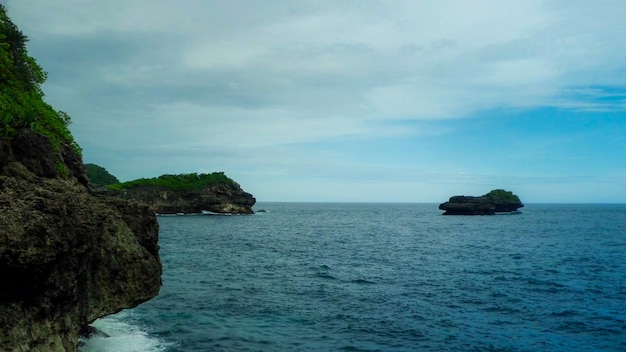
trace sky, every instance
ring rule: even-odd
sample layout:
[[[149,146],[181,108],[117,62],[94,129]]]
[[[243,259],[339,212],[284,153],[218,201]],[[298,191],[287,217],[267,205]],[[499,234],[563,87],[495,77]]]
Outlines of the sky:
[[[123,181],[166,174],[224,172],[260,201],[369,202],[443,202],[453,195],[481,195],[499,187],[514,192],[526,203],[626,203],[626,0],[431,0],[339,0],[335,1],[283,0],[58,0],[3,0],[14,23],[29,37],[28,51],[49,74],[43,87],[48,103],[72,116],[71,132],[82,148],[84,162],[98,164]]]

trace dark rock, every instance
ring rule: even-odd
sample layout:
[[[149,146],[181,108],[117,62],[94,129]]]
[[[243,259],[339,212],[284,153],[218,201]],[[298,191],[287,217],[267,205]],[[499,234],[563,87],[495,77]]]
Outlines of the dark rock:
[[[492,203],[491,200],[483,197],[461,196],[452,196],[449,201],[439,205],[439,210],[445,210],[444,215],[485,215],[494,214],[496,209],[495,204]]]
[[[35,175],[49,178],[58,176],[56,165],[60,159],[60,155],[56,152],[54,147],[48,138],[41,134],[28,132],[21,132],[11,140],[11,149],[14,160],[20,162]]]
[[[480,197],[472,196],[454,196],[450,197],[449,201],[439,205],[439,209],[445,211],[444,215],[492,215],[499,212],[513,212],[524,206],[521,202],[518,197],[507,191],[501,190],[494,190],[489,193]]]
[[[0,140],[0,170],[5,166],[12,162],[17,161],[24,165],[30,172],[36,176],[49,178],[62,177],[72,177],[80,183],[86,186],[88,183],[88,179],[85,167],[80,156],[69,145],[62,145],[57,148],[53,145],[47,137],[39,133],[24,130],[11,139],[4,139]],[[67,171],[67,175],[60,175],[61,168]]]
[[[79,332],[79,336],[85,338],[90,338],[95,336],[102,337],[111,337],[108,334],[90,325],[83,327]]]
[[[200,189],[190,190],[173,190],[161,187],[149,186],[142,186],[121,190],[109,190],[108,194],[117,196],[123,199],[129,199],[136,200],[150,206],[154,212],[161,214],[172,214],[183,213],[188,214],[199,213],[206,211],[217,213],[248,214],[253,214],[252,206],[256,203],[256,199],[249,193],[243,191],[237,183],[231,184],[220,184],[208,186]]]
[[[67,145],[63,145],[61,148],[61,155],[63,162],[67,167],[74,178],[80,183],[85,186],[88,186],[89,180],[86,168],[82,161],[82,159],[71,147]]]
[[[79,332],[96,319],[137,305],[157,295],[161,285],[161,264],[158,252],[158,224],[153,211],[144,205],[109,197],[91,195],[86,187],[82,163],[79,156],[69,148],[56,153],[45,136],[30,132],[23,134],[15,141],[0,140],[0,351],[76,351]],[[58,170],[64,166],[68,172],[60,176]]]

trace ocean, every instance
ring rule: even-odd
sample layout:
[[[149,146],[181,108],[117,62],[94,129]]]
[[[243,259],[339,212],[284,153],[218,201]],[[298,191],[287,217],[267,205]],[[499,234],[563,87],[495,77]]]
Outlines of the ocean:
[[[626,351],[626,204],[527,204],[520,213],[485,216],[442,216],[437,204],[258,203],[254,208],[268,211],[245,216],[179,216],[159,218],[161,254],[164,271],[160,295],[138,307],[96,321],[94,325],[110,336],[84,340],[81,352],[126,351],[556,351]]]

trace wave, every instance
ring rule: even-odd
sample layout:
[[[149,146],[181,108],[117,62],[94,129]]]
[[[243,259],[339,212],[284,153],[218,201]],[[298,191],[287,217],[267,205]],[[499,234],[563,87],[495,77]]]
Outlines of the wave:
[[[79,342],[79,352],[107,352],[111,351],[126,352],[161,352],[166,350],[170,344],[164,342],[154,336],[151,336],[146,329],[133,321],[131,313],[124,311],[117,314],[98,319],[91,325],[104,334],[97,334],[89,338],[81,338]]]
[[[317,273],[316,272],[315,277],[330,280],[336,280],[338,279],[334,276],[326,273]]]

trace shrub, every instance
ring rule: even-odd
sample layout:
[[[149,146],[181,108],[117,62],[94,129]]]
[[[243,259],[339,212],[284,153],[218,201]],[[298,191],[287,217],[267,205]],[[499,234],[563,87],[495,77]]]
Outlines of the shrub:
[[[503,201],[521,203],[521,202],[518,196],[513,194],[512,192],[501,189],[495,189],[483,196]]]
[[[80,157],[82,151],[74,139],[68,127],[71,122],[69,115],[61,111],[56,111],[42,99],[44,95],[40,85],[45,82],[47,75],[37,63],[35,59],[29,56],[26,47],[27,38],[9,18],[3,5],[0,3],[0,138],[12,138],[19,130],[30,129],[41,133],[48,137],[58,150],[62,144],[69,144]]]
[[[154,178],[143,178],[131,181],[109,185],[108,184],[107,188],[118,190],[149,186],[169,189],[174,190],[187,190],[198,189],[209,186],[221,184],[233,186],[236,185],[235,181],[226,176],[223,172],[215,172],[208,174],[204,173],[200,174],[194,173],[173,175],[171,174],[167,174]]]

